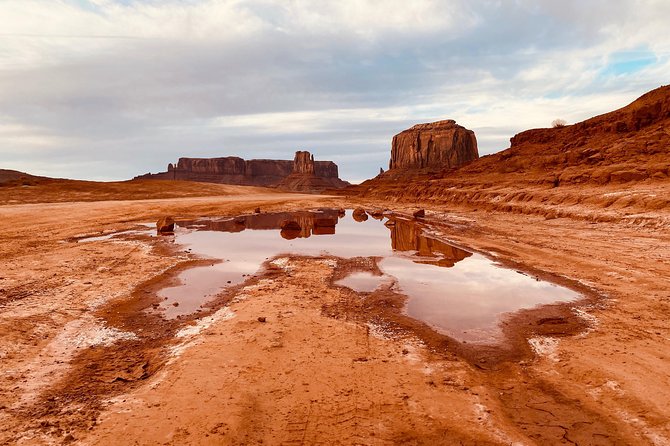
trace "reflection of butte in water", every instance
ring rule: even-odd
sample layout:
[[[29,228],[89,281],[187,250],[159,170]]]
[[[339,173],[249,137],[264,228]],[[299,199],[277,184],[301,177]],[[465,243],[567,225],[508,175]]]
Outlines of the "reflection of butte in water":
[[[246,230],[279,230],[282,237],[288,240],[299,238],[308,238],[312,235],[334,235],[339,218],[345,215],[337,209],[322,209],[317,212],[311,212],[307,211],[252,214],[218,220],[203,220],[181,221],[176,224],[180,226],[203,231],[217,231],[234,233]],[[393,219],[394,225],[390,227],[391,246],[394,251],[415,252],[421,258],[412,260],[416,263],[430,264],[443,267],[452,267],[458,262],[473,254],[436,239],[425,235],[421,227],[410,221],[399,219]]]
[[[464,342],[497,343],[501,335],[499,324],[500,315],[539,305],[572,301],[579,297],[574,291],[528,277],[513,270],[502,268],[481,255],[472,254],[435,239],[422,232],[422,226],[416,222],[400,219],[388,221],[388,229],[381,221],[369,220],[360,224],[349,218],[339,221],[339,211],[258,214],[215,220],[198,220],[178,223],[192,231],[176,231],[176,240],[201,255],[227,261],[184,271],[179,277],[182,284],[162,290],[159,295],[168,298],[161,305],[165,316],[169,318],[192,313],[222,289],[242,283],[259,269],[264,261],[288,251],[301,256],[316,256],[325,252],[341,258],[367,257],[377,260],[380,272],[394,280],[399,291],[408,297],[404,311],[409,316],[433,326],[437,330]],[[289,222],[295,227],[294,234],[282,233],[283,236],[304,237],[291,243],[285,242],[275,233]],[[335,223],[341,230],[329,237],[309,237],[321,233],[334,233]],[[245,229],[267,229],[258,231],[245,231]],[[380,286],[378,280],[370,290]]]
[[[430,264],[445,267],[452,267],[458,262],[472,255],[471,253],[440,241],[434,238],[429,238],[423,234],[422,228],[411,222],[397,219],[391,227],[391,242],[393,251],[416,251],[417,255],[424,259],[413,260],[417,263]],[[436,258],[432,261],[428,258]]]
[[[194,220],[177,222],[178,226],[184,227],[201,231],[217,231],[234,233],[243,231],[247,229],[254,230],[281,230],[280,234],[284,239],[308,238],[312,235],[333,235],[339,218],[344,215],[335,209],[324,209],[317,212],[291,212],[269,213],[250,214],[222,220]]]

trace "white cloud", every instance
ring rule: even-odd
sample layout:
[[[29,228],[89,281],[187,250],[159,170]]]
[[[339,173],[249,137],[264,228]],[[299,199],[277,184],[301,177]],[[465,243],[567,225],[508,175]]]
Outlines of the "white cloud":
[[[180,156],[290,157],[300,147],[316,152],[319,158],[341,159],[340,173],[349,178],[376,176],[379,166],[386,166],[391,135],[415,123],[450,118],[478,132],[481,154],[503,149],[514,132],[547,125],[557,116],[573,122],[623,106],[647,90],[666,82],[670,66],[670,35],[667,30],[670,3],[659,0],[610,2],[505,0],[476,2],[461,0],[343,0],[339,1],[203,0],[5,0],[0,3],[0,109],[6,116],[0,122],[0,157],[7,168],[19,166],[36,173],[72,177],[125,178],[159,168]],[[625,72],[610,67],[627,51],[655,55],[654,62]]]

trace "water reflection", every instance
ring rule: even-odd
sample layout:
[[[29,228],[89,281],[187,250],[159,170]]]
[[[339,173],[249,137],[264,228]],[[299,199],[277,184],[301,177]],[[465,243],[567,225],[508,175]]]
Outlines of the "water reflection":
[[[376,275],[370,272],[364,271],[360,272],[354,272],[346,276],[346,277],[335,282],[336,285],[347,287],[361,293],[367,293],[372,292],[378,289],[383,285],[391,283],[393,279],[389,276],[385,275]]]
[[[415,222],[396,218],[367,219],[367,214],[358,213],[355,219],[349,210],[345,216],[339,210],[323,209],[317,212],[255,214],[223,219],[204,219],[178,223],[176,240],[199,255],[224,260],[216,265],[189,270],[180,276],[183,285],[164,289],[159,293],[166,299],[162,306],[167,318],[190,313],[226,286],[242,283],[248,275],[255,274],[265,260],[286,253],[307,256],[327,254],[343,258],[365,257],[375,259],[382,275],[357,271],[337,283],[362,293],[371,292],[383,284],[393,284],[394,289],[408,296],[406,313],[433,326],[437,330],[460,340],[469,342],[494,343],[500,334],[498,321],[501,314],[552,302],[574,300],[579,296],[571,290],[531,278],[515,271],[503,268],[481,255],[471,253],[428,235]]]
[[[422,228],[411,221],[395,218],[387,220],[386,226],[390,232],[390,241],[379,222],[383,220],[382,215],[371,214],[376,221],[368,222],[368,216],[365,212],[353,213],[352,219],[362,225],[354,225],[349,218],[342,220],[347,214],[341,210],[323,209],[318,211],[286,212],[244,215],[232,218],[218,219],[203,219],[177,222],[178,227],[200,231],[212,231],[236,233],[248,230],[278,230],[282,238],[289,240],[320,235],[337,235],[337,241],[345,242],[334,254],[331,243],[323,243],[321,251],[308,250],[314,254],[326,252],[343,257],[351,257],[360,255],[373,256],[372,251],[388,254],[399,251],[413,253],[415,263],[425,263],[449,267],[473,254],[425,234]],[[359,254],[359,249],[351,245],[356,235],[373,236],[368,246],[363,246],[363,254]],[[338,223],[340,230],[336,230]]]
[[[336,233],[334,229],[338,221],[340,211],[336,209],[324,209],[316,212],[305,211],[301,212],[260,213],[220,219],[202,219],[178,222],[178,226],[201,231],[216,231],[234,233],[246,230],[280,230],[280,234],[290,233],[292,237],[285,237],[290,239],[297,238],[307,238],[313,235],[328,235]]]
[[[423,229],[410,221],[396,219],[392,225],[387,225],[390,229],[391,244],[393,251],[407,251],[414,252],[423,259],[415,259],[415,263],[423,263],[446,267],[454,266],[456,262],[458,262],[472,255],[471,253],[444,242],[437,239],[428,237],[423,233]]]

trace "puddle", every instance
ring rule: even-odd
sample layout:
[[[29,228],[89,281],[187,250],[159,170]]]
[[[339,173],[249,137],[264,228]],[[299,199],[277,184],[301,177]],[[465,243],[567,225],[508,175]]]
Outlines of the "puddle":
[[[438,268],[433,265],[415,264],[409,268],[405,259],[392,257],[381,260],[380,269],[398,280],[399,291],[409,296],[405,311],[409,316],[423,321],[458,340],[473,343],[494,342],[501,334],[498,324],[499,318],[502,314],[546,304],[576,300],[580,295],[574,291],[545,281],[540,281],[515,271],[498,266],[484,256],[475,254],[471,257],[448,268]]]
[[[359,292],[373,292],[383,285],[392,283],[394,279],[386,275],[375,275],[369,272],[354,272],[342,279],[335,282],[335,285],[344,286]]]
[[[183,285],[163,289],[159,294],[165,299],[160,306],[167,319],[192,313],[226,287],[239,284],[258,271],[262,263],[281,254],[290,254],[307,256],[328,255],[344,258],[363,257],[378,259],[377,264],[383,275],[379,276],[368,272],[354,272],[336,283],[361,293],[372,292],[383,284],[393,284],[394,289],[408,296],[405,314],[430,324],[436,330],[458,340],[473,343],[495,343],[500,337],[499,319],[502,314],[550,303],[573,301],[581,296],[575,291],[502,267],[486,257],[466,251],[424,233],[423,229],[410,221],[394,218],[353,219],[350,211],[340,215],[336,209],[311,212],[258,214],[222,219],[207,219],[177,222],[176,241],[200,256],[221,260],[221,263],[185,270],[179,277]]]
[[[125,231],[114,232],[104,235],[98,236],[84,237],[76,241],[79,243],[83,243],[108,240],[115,238],[121,238],[125,236],[146,235],[152,236],[156,232],[149,230],[127,230]],[[143,226],[147,226],[146,224],[142,224]]]

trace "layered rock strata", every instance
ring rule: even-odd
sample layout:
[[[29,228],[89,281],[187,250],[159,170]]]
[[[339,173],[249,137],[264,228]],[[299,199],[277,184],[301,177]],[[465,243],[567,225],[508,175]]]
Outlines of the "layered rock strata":
[[[277,186],[278,188],[292,191],[311,192],[320,192],[329,189],[337,189],[345,187],[349,184],[336,177],[318,175],[317,161],[315,163],[313,155],[306,151],[297,151],[294,158],[293,164],[292,173],[283,179]]]
[[[476,138],[474,132],[456,124],[454,120],[447,120],[426,124],[416,125],[394,136],[392,142],[391,160],[389,165],[390,169],[451,168],[455,168],[479,158]]]
[[[349,184],[338,178],[338,167],[333,161],[315,161],[312,155],[305,151],[298,151],[293,161],[260,159],[247,160],[237,157],[203,158],[180,158],[176,164],[169,164],[166,172],[139,176],[134,179],[150,179],[183,180],[238,185],[262,186],[273,187],[277,186],[290,175],[294,173],[314,176],[324,188],[340,188]]]

